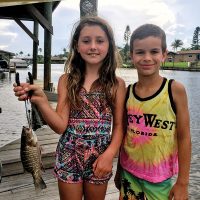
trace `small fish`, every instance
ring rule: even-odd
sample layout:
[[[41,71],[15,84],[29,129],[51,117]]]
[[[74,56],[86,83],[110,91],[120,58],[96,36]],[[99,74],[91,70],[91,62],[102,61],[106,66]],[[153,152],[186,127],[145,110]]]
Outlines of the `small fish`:
[[[43,169],[42,163],[41,160],[41,152],[40,147],[38,143],[36,134],[34,133],[32,129],[27,127],[23,126],[22,130],[21,139],[21,147],[20,152],[22,164],[24,168],[27,172],[31,173],[33,177],[35,188],[37,190],[45,189],[47,187],[43,179],[42,178],[42,173],[41,169]]]

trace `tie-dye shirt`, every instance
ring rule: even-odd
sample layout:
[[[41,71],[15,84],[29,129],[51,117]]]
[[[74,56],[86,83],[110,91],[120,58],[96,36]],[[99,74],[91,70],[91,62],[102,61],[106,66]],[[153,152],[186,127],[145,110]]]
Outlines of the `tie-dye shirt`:
[[[135,176],[153,183],[161,182],[171,177],[178,172],[177,145],[176,122],[175,105],[174,107],[171,89],[171,81],[164,78],[161,86],[155,94],[146,98],[141,98],[135,94],[135,84],[129,86],[129,87],[126,105],[128,125],[127,126],[127,131],[121,151],[120,157],[120,161],[123,168]]]

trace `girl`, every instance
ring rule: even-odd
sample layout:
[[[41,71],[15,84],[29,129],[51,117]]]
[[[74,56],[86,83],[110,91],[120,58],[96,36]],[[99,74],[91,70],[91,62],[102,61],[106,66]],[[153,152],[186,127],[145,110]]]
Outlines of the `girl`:
[[[81,200],[83,195],[86,200],[104,200],[108,182],[112,175],[112,165],[113,159],[120,147],[123,135],[122,130],[123,107],[125,96],[125,85],[124,81],[116,76],[115,71],[118,64],[118,58],[112,30],[106,21],[98,17],[87,17],[79,22],[75,28],[70,47],[70,54],[66,64],[66,73],[60,77],[58,85],[58,101],[56,111],[51,108],[43,91],[38,86],[34,85],[22,84],[17,87],[14,83],[14,91],[19,100],[23,100],[27,98],[27,92],[32,90],[33,94],[31,99],[32,103],[36,104],[47,124],[57,133],[61,135],[56,152],[56,162],[54,172],[58,180],[59,191],[61,200]],[[112,126],[112,140],[111,137],[111,124]]]
[[[161,63],[167,57],[166,36],[163,30],[158,26],[151,24],[146,24],[136,29],[131,36],[130,45],[131,58],[133,63],[137,70],[138,76],[138,82],[132,85],[128,86],[126,102],[127,118],[127,130],[121,150],[120,155],[120,164],[123,169],[121,175],[121,180],[120,199],[131,199],[131,196],[136,199],[161,200],[183,200],[188,199],[188,191],[189,175],[191,152],[191,143],[189,123],[189,115],[186,91],[183,85],[176,81],[167,79],[159,75],[159,71]],[[171,178],[178,172],[177,180],[173,186]],[[119,180],[119,172],[117,172],[115,178],[117,187],[119,187],[117,180]]]

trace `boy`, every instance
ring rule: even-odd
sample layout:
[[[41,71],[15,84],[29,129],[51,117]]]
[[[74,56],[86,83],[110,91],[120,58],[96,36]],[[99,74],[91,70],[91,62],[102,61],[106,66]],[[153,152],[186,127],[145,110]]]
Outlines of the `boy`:
[[[120,199],[129,199],[134,198],[138,199],[159,200],[177,199],[182,200],[188,199],[188,192],[189,174],[191,154],[191,143],[189,123],[189,115],[186,91],[182,84],[173,80],[168,80],[164,77],[160,76],[159,71],[161,62],[164,61],[167,55],[166,36],[163,30],[158,26],[151,24],[145,24],[136,29],[131,36],[130,45],[130,50],[132,62],[137,69],[138,77],[138,82],[128,86],[127,93],[126,107],[127,113],[127,131],[121,148],[120,157],[120,163],[122,168],[121,177]],[[178,173],[177,180],[173,186],[171,178]],[[117,171],[115,181],[119,175]]]

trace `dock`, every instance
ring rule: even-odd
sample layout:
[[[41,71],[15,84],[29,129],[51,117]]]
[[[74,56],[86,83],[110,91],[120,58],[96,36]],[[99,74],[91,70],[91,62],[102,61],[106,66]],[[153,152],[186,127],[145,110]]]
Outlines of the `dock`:
[[[2,165],[2,179],[0,185],[0,199],[9,200],[31,200],[35,199],[40,200],[59,200],[59,195],[57,185],[57,181],[53,174],[53,168],[55,161],[55,152],[58,140],[59,140],[59,135],[55,133],[47,126],[37,129],[36,133],[39,143],[42,148],[42,160],[45,170],[42,175],[43,178],[47,186],[47,188],[37,193],[34,188],[33,179],[31,174],[24,171],[21,161],[20,156],[20,138],[0,148],[0,158]],[[118,200],[119,196],[118,190],[114,186],[113,176],[111,180],[109,181],[108,188],[105,200]],[[113,174],[115,174],[117,162],[117,158],[115,157],[113,167]]]

